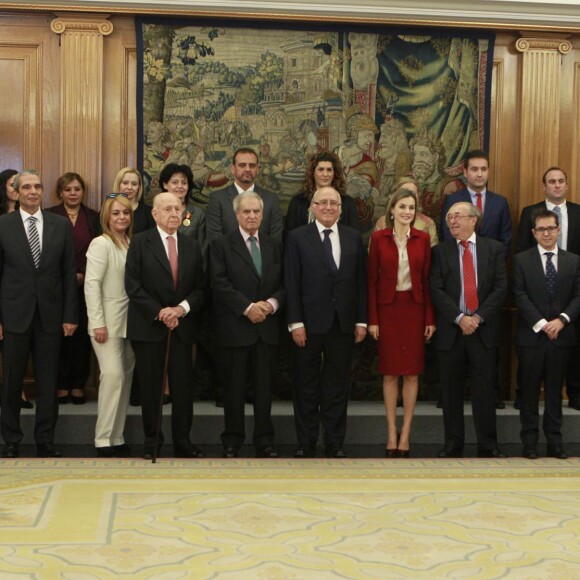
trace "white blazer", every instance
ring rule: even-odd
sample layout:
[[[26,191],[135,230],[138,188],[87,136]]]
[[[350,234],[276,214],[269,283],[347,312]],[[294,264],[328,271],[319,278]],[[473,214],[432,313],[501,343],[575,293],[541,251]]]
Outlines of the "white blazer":
[[[128,299],[125,289],[124,281],[127,250],[116,246],[107,235],[102,235],[92,240],[87,252],[87,263],[85,277],[84,288],[88,317],[88,332],[92,337],[96,328],[106,327],[110,338],[126,338]]]

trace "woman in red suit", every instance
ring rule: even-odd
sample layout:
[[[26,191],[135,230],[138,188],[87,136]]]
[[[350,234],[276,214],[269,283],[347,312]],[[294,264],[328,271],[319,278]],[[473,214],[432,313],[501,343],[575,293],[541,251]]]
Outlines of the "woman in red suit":
[[[393,193],[386,212],[386,229],[374,232],[371,239],[369,258],[369,332],[379,343],[379,357],[378,370],[383,376],[383,390],[388,428],[387,457],[410,457],[410,432],[418,391],[418,376],[424,370],[424,343],[435,333],[434,314],[429,291],[430,239],[428,234],[412,227],[416,216],[417,198],[415,192],[402,188]],[[396,424],[396,412],[399,376],[403,377],[403,424],[399,437]]]

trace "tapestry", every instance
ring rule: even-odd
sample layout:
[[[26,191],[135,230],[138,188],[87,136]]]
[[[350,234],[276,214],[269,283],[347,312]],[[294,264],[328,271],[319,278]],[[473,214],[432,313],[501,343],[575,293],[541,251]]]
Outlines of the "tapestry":
[[[337,152],[345,168],[348,194],[355,199],[362,231],[369,233],[376,219],[384,213],[390,189],[400,176],[412,175],[419,181],[422,210],[438,222],[444,197],[462,186],[462,159],[469,149],[488,147],[489,111],[494,35],[481,32],[421,30],[379,27],[349,29],[327,22],[319,26],[264,23],[240,26],[228,21],[210,23],[199,19],[173,21],[143,17],[137,20],[139,90],[138,95],[139,165],[144,174],[148,202],[159,189],[158,176],[165,163],[174,162],[191,166],[196,184],[191,196],[198,204],[205,205],[212,191],[229,183],[232,153],[240,146],[251,146],[259,155],[260,169],[257,184],[278,194],[283,214],[291,197],[302,189],[307,158],[322,149]]]

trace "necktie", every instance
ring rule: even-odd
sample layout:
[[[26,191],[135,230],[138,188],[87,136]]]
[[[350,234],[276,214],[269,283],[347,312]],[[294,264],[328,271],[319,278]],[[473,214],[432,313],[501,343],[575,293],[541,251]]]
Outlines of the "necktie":
[[[460,242],[464,249],[462,260],[463,268],[463,276],[464,294],[466,307],[470,314],[476,311],[478,307],[478,300],[476,279],[473,261],[473,256],[467,241],[462,241]]]
[[[558,235],[557,244],[559,248],[562,248],[563,237],[562,236],[562,215],[560,206],[555,205],[552,211],[558,215],[558,220],[560,227],[560,234]]]
[[[177,287],[178,277],[178,259],[176,245],[176,239],[172,236],[167,236],[168,248],[168,256],[174,284],[174,287]]]
[[[481,193],[477,193],[475,194],[476,198],[476,205],[477,207],[480,211],[483,216],[483,208],[482,199],[482,195]]]
[[[260,277],[262,274],[262,260],[260,250],[258,246],[256,236],[249,236],[250,243],[250,247],[252,259],[255,267]]]
[[[550,296],[553,296],[555,292],[557,272],[553,262],[552,263],[553,252],[546,252],[545,254],[547,259],[546,262],[546,280],[548,289]]]
[[[33,259],[36,269],[38,269],[41,254],[40,241],[39,234],[37,229],[36,222],[37,218],[31,217],[27,220],[29,221],[28,230],[28,237],[32,255]]]
[[[336,274],[338,270],[333,254],[332,249],[332,244],[329,237],[332,232],[331,228],[323,230],[324,236],[323,244],[326,256],[333,274]]]

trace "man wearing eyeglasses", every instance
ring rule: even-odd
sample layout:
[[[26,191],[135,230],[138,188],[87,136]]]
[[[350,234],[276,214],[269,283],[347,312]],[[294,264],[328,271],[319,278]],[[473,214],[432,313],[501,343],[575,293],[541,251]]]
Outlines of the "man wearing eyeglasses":
[[[432,301],[436,311],[438,329],[432,341],[439,357],[445,434],[445,445],[438,455],[443,458],[462,457],[464,449],[464,392],[466,371],[470,370],[473,415],[477,439],[478,457],[502,458],[506,457],[497,444],[495,396],[494,386],[500,333],[500,312],[507,290],[507,277],[502,243],[475,234],[481,214],[478,208],[470,202],[461,202],[453,205],[445,217],[453,239],[441,243],[433,248],[430,279]]]
[[[520,415],[523,456],[530,459],[538,459],[537,446],[539,434],[539,417],[538,402],[542,381],[544,385],[545,403],[543,429],[547,443],[547,456],[566,460],[566,454],[562,446],[562,390],[566,369],[577,342],[575,321],[580,313],[580,257],[559,247],[557,242],[561,232],[558,215],[554,212],[541,207],[533,215],[534,226],[532,233],[536,241],[535,246],[515,256],[513,264],[513,290],[518,312],[516,342],[520,371]]]
[[[367,318],[367,281],[365,256],[360,233],[355,229],[338,224],[341,208],[340,195],[333,187],[321,187],[313,196],[309,210],[313,221],[290,232],[287,240],[285,256],[285,278],[288,322],[295,348],[293,399],[298,445],[295,458],[314,457],[321,423],[324,431],[325,452],[327,457],[345,458],[344,443],[353,346],[365,338]]]
[[[544,174],[542,178],[542,184],[545,200],[526,207],[522,210],[516,243],[516,254],[537,245],[533,232],[534,225],[532,217],[537,210],[546,209],[556,212],[559,218],[560,233],[557,240],[558,247],[580,256],[580,205],[567,200],[568,186],[566,173],[560,167],[550,167]],[[580,355],[571,358],[566,374],[566,390],[568,398],[568,407],[580,410]],[[518,389],[514,405],[517,409],[520,405]],[[520,372],[518,368],[518,383],[522,383],[519,378]]]

